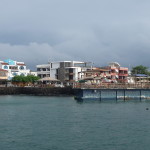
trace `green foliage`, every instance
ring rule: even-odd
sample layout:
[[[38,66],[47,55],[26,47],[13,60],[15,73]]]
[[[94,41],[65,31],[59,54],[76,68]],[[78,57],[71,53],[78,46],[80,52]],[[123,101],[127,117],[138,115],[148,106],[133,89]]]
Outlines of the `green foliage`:
[[[27,80],[27,82],[29,82],[33,83],[40,79],[38,76],[31,75],[27,75],[29,76],[26,76]]]
[[[18,74],[16,77],[15,75],[12,79],[12,82],[17,82],[30,83],[35,83],[38,79],[39,81],[39,77],[32,75],[24,76],[20,75],[20,77]]]
[[[150,75],[150,72],[148,71],[148,67],[142,66],[144,65],[138,65],[140,66],[133,67],[131,71],[132,74],[143,74]]]

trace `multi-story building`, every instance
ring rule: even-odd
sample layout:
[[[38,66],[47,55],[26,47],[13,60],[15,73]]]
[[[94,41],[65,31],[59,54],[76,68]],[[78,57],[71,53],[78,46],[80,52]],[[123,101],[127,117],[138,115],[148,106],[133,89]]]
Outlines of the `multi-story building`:
[[[84,73],[83,72],[90,68],[91,68],[91,63],[89,62],[72,61],[71,61],[61,61],[57,62],[50,62],[47,64],[39,65],[35,66],[37,67],[37,74],[40,78],[49,77],[60,80],[62,82],[70,82],[68,83],[72,82],[77,81],[83,77],[84,75]]]
[[[111,78],[112,81],[117,82],[115,81],[120,82],[127,82],[128,80],[127,81],[128,73],[128,68],[126,67],[121,67],[119,63],[115,62],[111,62],[113,63],[109,63],[109,66],[105,67],[110,70]]]
[[[0,68],[7,71],[8,73],[8,80],[11,80],[14,76],[19,75],[28,76],[26,75],[30,74],[30,70],[28,69],[27,68],[24,62],[18,62],[10,59],[6,59],[8,60],[0,61]]]
[[[98,84],[100,82],[116,82],[114,83],[121,82],[126,82],[128,81],[127,76],[128,78],[128,68],[123,67],[119,67],[121,66],[116,62],[112,62],[114,63],[109,63],[109,66],[98,68],[93,68],[84,72],[84,79],[85,79],[89,80],[88,79],[92,81],[92,80],[97,82],[98,80]]]

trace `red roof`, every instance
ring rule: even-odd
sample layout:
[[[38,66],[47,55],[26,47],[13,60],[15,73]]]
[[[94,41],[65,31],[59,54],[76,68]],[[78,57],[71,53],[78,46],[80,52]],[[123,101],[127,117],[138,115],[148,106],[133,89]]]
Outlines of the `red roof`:
[[[25,64],[21,64],[17,63],[17,65],[24,66],[25,66]]]
[[[1,71],[7,72],[8,71],[0,68],[0,72]]]
[[[0,64],[5,65],[10,65],[7,63],[3,62]]]

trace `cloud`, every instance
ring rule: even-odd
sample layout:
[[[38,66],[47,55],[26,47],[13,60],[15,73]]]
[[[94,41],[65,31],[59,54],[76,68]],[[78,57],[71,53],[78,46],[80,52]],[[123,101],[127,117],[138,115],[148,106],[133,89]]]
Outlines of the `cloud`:
[[[128,0],[124,1],[120,0],[88,0],[62,0],[28,0],[24,1],[16,0],[10,1],[6,0],[2,0],[0,7],[0,22],[1,20],[0,29],[0,44],[1,60],[9,58],[25,62],[29,67],[34,68],[38,64],[47,63],[48,60],[56,61],[63,60],[69,60],[92,61],[98,66],[107,65],[108,62],[117,61],[124,66],[129,66],[129,64],[133,66],[141,64],[148,66],[150,66],[149,60],[150,48],[150,23],[149,19],[150,13],[149,7],[150,3],[148,0],[139,1],[141,0]]]
[[[29,68],[34,69],[35,69],[36,65],[39,64],[45,64],[49,62],[47,61],[53,61],[67,59],[71,59],[71,56],[70,56],[66,54],[59,53],[56,51],[55,51],[53,47],[48,44],[45,43],[41,44],[35,43],[31,43],[28,45],[13,45],[0,43],[1,59],[4,59],[2,60],[9,58],[18,61],[24,61]]]

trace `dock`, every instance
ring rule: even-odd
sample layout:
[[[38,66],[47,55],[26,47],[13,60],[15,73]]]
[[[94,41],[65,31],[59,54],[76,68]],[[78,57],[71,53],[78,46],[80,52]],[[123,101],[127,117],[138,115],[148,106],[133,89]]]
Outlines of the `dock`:
[[[136,99],[140,100],[145,99],[150,99],[150,89],[91,89],[81,88],[79,89],[74,89],[75,93],[75,99],[80,100],[86,99],[90,99],[93,100],[91,99],[101,100],[99,101],[104,100],[127,100]]]

